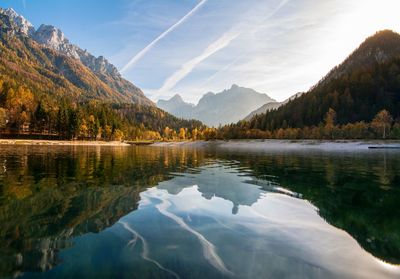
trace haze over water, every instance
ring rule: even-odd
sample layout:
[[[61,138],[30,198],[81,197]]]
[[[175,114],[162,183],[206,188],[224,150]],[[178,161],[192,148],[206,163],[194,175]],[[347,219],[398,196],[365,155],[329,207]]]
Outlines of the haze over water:
[[[288,151],[271,150],[265,153],[248,150],[232,150],[219,147],[199,148],[119,147],[53,147],[0,146],[0,263],[0,277],[43,278],[308,278],[400,278],[399,203],[400,161],[399,152],[372,151],[368,150],[355,152],[306,150]]]

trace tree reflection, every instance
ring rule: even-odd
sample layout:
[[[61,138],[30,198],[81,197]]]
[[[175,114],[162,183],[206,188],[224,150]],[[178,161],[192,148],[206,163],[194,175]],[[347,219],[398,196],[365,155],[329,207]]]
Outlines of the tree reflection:
[[[257,201],[262,191],[259,187],[245,187],[241,184],[231,183],[229,174],[225,176],[211,164],[217,163],[234,172],[246,183],[255,184],[269,191],[277,185],[298,193],[318,207],[320,215],[333,225],[343,229],[353,236],[364,248],[375,256],[392,263],[400,263],[400,223],[399,215],[400,153],[371,152],[359,153],[277,152],[262,154],[231,152],[214,149],[135,147],[56,147],[0,146],[0,250],[0,277],[16,275],[20,272],[48,270],[58,264],[58,252],[71,245],[70,238],[90,232],[97,233],[112,225],[122,217],[137,208],[141,193],[150,187],[156,186],[174,195],[196,184],[203,198],[210,199],[216,196],[232,202],[232,214],[238,213],[240,205],[251,205]],[[174,183],[161,183],[174,178]],[[191,175],[202,171],[202,176]],[[255,178],[249,182],[249,177]]]
[[[400,221],[398,217],[400,213],[400,157],[398,152],[339,153],[295,152],[263,154],[236,154],[220,152],[219,157],[238,160],[241,166],[251,169],[255,175],[261,178],[266,175],[273,175],[272,180],[283,187],[302,194],[304,198],[310,200],[319,210],[320,215],[333,225],[346,231],[356,239],[362,247],[377,257],[391,263],[400,263]]]
[[[0,276],[9,275],[28,270],[46,270],[57,264],[57,252],[69,245],[68,238],[90,232],[98,232],[114,224],[119,218],[136,209],[140,193],[149,187],[155,186],[161,181],[172,178],[171,173],[199,166],[203,159],[201,152],[194,150],[166,150],[157,148],[59,147],[1,147],[0,160],[4,164],[0,174],[0,221],[2,225],[0,229]]]

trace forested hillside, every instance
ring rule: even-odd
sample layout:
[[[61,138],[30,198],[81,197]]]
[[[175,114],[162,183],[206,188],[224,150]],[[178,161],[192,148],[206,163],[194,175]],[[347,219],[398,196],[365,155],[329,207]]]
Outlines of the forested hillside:
[[[307,93],[291,101],[280,108],[254,118],[250,122],[250,127],[265,130],[272,130],[289,127],[296,128],[319,125],[324,119],[326,114],[330,108],[336,111],[336,120],[338,124],[344,124],[362,121],[370,122],[378,112],[384,109],[388,110],[395,119],[400,116],[400,35],[391,31],[382,31],[369,38],[352,54],[340,65],[334,69]]]
[[[331,70],[323,79],[306,93],[290,101],[277,109],[255,116],[248,121],[242,121],[237,124],[226,126],[216,132],[220,138],[322,138],[330,139],[341,138],[400,138],[400,35],[386,29],[369,38],[340,65]]]
[[[2,10],[0,14],[0,135],[21,135],[52,136],[58,138],[101,139],[105,140],[136,139],[158,139],[162,137],[165,129],[170,130],[171,138],[184,133],[186,138],[196,127],[200,132],[203,128],[202,122],[179,119],[155,107],[135,86],[123,79],[114,80],[118,75],[112,76],[95,71],[84,65],[81,61],[38,43],[25,33],[17,23]]]

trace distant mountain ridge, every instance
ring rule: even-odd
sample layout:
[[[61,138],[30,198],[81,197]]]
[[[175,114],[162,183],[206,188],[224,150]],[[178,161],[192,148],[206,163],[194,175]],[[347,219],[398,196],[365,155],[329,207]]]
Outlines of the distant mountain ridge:
[[[248,121],[250,120],[256,115],[262,114],[268,112],[268,111],[276,109],[294,99],[302,95],[303,93],[304,92],[300,92],[296,94],[285,100],[281,102],[270,102],[263,105],[257,109],[253,111],[242,120]]]
[[[190,103],[185,102],[182,97],[178,94],[177,94],[168,100],[160,100],[157,102],[157,106],[162,109],[170,113],[179,117],[186,118],[190,118],[195,105]]]
[[[97,83],[101,88],[94,89],[106,100],[117,102],[124,102],[150,106],[154,106],[154,103],[148,99],[140,89],[128,81],[122,78],[116,67],[107,61],[103,56],[95,57],[87,51],[82,49],[75,45],[71,44],[62,31],[50,25],[41,25],[36,31],[32,24],[22,16],[15,12],[12,8],[4,9],[0,8],[0,15],[4,15],[8,18],[7,23],[3,27],[9,36],[25,36],[42,46],[56,51],[57,55],[61,54],[81,62],[85,66],[101,81],[91,82],[92,84]],[[56,63],[55,68],[58,68],[58,74],[62,74],[73,83],[72,79],[76,81],[76,77],[67,76],[75,69],[69,69],[68,71],[64,68],[65,64],[61,65]],[[36,55],[40,47],[32,45],[32,47],[28,47],[29,50],[35,50]],[[31,43],[22,38],[23,43],[26,45]],[[43,49],[40,50],[48,55],[52,55]],[[39,60],[38,62],[45,62],[43,59]],[[61,61],[58,57],[57,62]],[[84,87],[89,87],[89,84]]]
[[[158,107],[178,117],[189,119],[197,119],[210,126],[218,126],[237,122],[245,117],[252,111],[264,103],[277,102],[266,94],[259,93],[252,89],[241,87],[234,84],[230,88],[218,93],[208,92],[200,99],[197,105],[194,105],[184,102],[180,95],[176,95],[168,100],[160,100],[156,103]]]

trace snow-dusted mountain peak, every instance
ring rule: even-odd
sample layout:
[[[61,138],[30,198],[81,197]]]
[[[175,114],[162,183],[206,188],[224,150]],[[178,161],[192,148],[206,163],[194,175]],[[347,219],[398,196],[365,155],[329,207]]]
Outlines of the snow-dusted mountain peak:
[[[32,36],[34,34],[35,30],[34,26],[27,20],[22,16],[17,13],[14,9],[10,8],[4,9],[0,8],[0,13],[3,14],[7,15],[14,23],[18,28],[20,30],[16,30],[19,32],[28,36]]]

